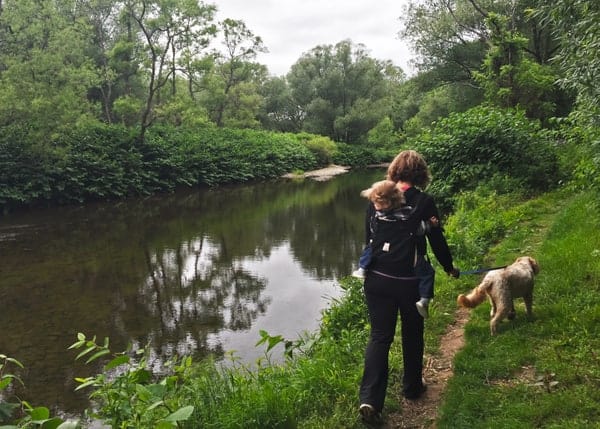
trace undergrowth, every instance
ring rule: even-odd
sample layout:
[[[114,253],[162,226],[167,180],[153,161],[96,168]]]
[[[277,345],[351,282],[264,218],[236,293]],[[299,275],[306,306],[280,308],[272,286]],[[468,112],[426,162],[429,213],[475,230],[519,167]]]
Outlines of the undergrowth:
[[[511,428],[516,427],[573,428],[600,428],[600,412],[597,405],[600,400],[600,306],[597,298],[600,291],[600,221],[597,201],[589,194],[581,194],[564,202],[557,193],[529,202],[524,207],[531,214],[524,218],[520,228],[499,244],[490,254],[497,262],[506,262],[516,254],[530,254],[538,260],[541,270],[537,277],[534,293],[534,319],[531,323],[525,316],[522,300],[516,302],[517,318],[502,323],[496,336],[489,335],[489,304],[483,304],[472,312],[471,320],[466,327],[466,347],[456,355],[454,376],[449,383],[437,428]]]

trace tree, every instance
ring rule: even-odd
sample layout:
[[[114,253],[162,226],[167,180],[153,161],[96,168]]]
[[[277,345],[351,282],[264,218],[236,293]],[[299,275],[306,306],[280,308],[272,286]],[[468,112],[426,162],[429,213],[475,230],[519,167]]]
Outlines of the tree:
[[[137,24],[137,28],[144,43],[142,63],[147,73],[148,80],[146,97],[141,114],[140,125],[140,141],[144,139],[145,132],[154,120],[153,111],[156,103],[160,103],[161,91],[169,81],[172,82],[171,89],[171,95],[175,93],[175,80],[177,73],[177,46],[185,47],[189,52],[193,50],[193,45],[205,46],[209,43],[204,37],[213,33],[209,23],[215,10],[214,6],[200,6],[195,0],[127,0],[124,13]]]
[[[261,87],[260,92],[264,99],[264,105],[262,110],[259,115],[259,119],[263,127],[267,129],[285,132],[300,132],[303,120],[302,114],[292,95],[290,87],[284,77],[272,77],[267,79]]]
[[[260,107],[260,103],[255,105],[243,102],[240,98],[243,94],[249,95],[248,91],[253,91],[257,95],[258,87],[254,85],[260,83],[266,79],[267,73],[266,67],[253,62],[259,52],[268,52],[260,37],[255,35],[251,30],[247,28],[243,21],[230,19],[226,19],[220,23],[223,34],[223,44],[226,52],[216,54],[216,63],[208,101],[212,119],[219,127],[223,126],[231,117],[236,115],[236,111],[247,118],[251,116],[256,117]],[[245,108],[250,108],[252,112],[242,112],[234,108],[243,106]],[[257,121],[253,119],[251,124],[256,125]],[[238,123],[238,118],[232,121]],[[255,97],[256,101],[261,97]],[[236,88],[243,85],[243,88]]]
[[[556,112],[556,102],[560,97],[554,85],[558,77],[549,65],[538,64],[524,56],[527,41],[515,28],[510,28],[508,18],[494,14],[489,14],[486,21],[490,29],[490,46],[484,64],[482,72],[475,72],[475,78],[482,86],[489,101],[500,107],[518,107],[524,108],[528,117],[545,120]]]
[[[490,13],[507,17],[511,23],[511,28],[524,35],[528,42],[522,48],[537,62],[541,64],[547,63],[554,53],[557,45],[548,27],[542,24],[539,19],[534,19],[524,12],[536,4],[538,0],[426,0],[422,1],[410,1],[402,17],[403,27],[399,33],[402,38],[410,41],[419,57],[417,64],[421,70],[443,67],[448,69],[447,77],[453,80],[470,79],[473,71],[478,69],[484,57],[490,36],[489,29],[485,22]]]
[[[559,81],[562,86],[575,92],[577,96],[578,110],[590,119],[594,125],[598,126],[600,99],[600,38],[600,5],[597,1],[587,0],[542,0],[539,8],[532,15],[550,28],[560,44],[555,61],[566,74]]]
[[[0,18],[0,91],[0,125],[26,123],[32,131],[48,137],[66,127],[93,116],[93,108],[87,98],[87,90],[100,79],[87,55],[90,27],[81,16],[75,0],[59,0],[48,2],[29,0],[13,0],[3,2]]]
[[[404,76],[401,70],[388,62],[379,61],[369,57],[363,45],[355,45],[349,40],[345,40],[333,46],[329,45],[317,46],[300,58],[292,67],[287,76],[294,104],[301,110],[297,117],[302,118],[302,131],[328,136],[334,140],[350,143],[366,142],[368,131],[379,123],[389,113],[390,105],[388,98],[392,88],[402,80]]]

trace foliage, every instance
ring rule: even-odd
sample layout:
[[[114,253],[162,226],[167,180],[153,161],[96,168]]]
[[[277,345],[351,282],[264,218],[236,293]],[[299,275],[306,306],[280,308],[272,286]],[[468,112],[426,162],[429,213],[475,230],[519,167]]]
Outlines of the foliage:
[[[490,46],[483,64],[482,72],[474,72],[474,79],[484,88],[487,101],[501,107],[519,107],[525,110],[527,116],[531,118],[542,119],[552,116],[556,109],[556,103],[552,100],[558,98],[554,86],[557,76],[550,66],[539,64],[525,57],[524,53],[528,40],[514,29],[509,27],[508,17],[496,15],[490,13],[486,21],[490,34]]]
[[[560,45],[555,61],[566,74],[560,80],[561,85],[575,92],[577,96],[579,114],[590,124],[597,127],[600,102],[600,55],[598,47],[600,43],[600,29],[597,24],[600,18],[600,5],[596,2],[585,0],[544,0],[539,2],[538,8],[530,11],[532,16],[540,20],[542,24],[551,28]]]
[[[334,140],[349,143],[364,143],[367,132],[389,113],[388,95],[390,88],[397,84],[403,77],[402,72],[388,63],[375,60],[369,57],[363,45],[355,45],[349,40],[345,40],[333,46],[329,45],[318,46],[302,56],[292,67],[287,76],[292,104],[298,106],[303,115],[300,129],[312,133],[327,136]],[[284,117],[298,118],[298,115],[290,116],[294,112],[288,108],[289,114]]]
[[[3,127],[0,131],[0,177],[4,185],[0,194],[0,204],[5,210],[24,205],[82,202],[100,199],[111,199],[173,190],[181,186],[211,186],[227,183],[240,183],[252,180],[275,178],[294,170],[310,170],[322,162],[328,162],[335,154],[335,145],[328,139],[307,135],[296,137],[292,135],[249,130],[219,129],[211,127],[185,129],[166,126],[156,127],[148,132],[143,142],[138,139],[137,130],[115,125],[104,125],[93,122],[64,133],[50,145],[39,145],[23,126]]]
[[[596,385],[600,375],[600,361],[597,353],[600,335],[598,321],[600,310],[596,297],[600,289],[599,252],[598,248],[600,224],[596,194],[584,193],[565,199],[565,193],[554,193],[536,201],[533,214],[494,251],[499,255],[495,263],[507,261],[516,254],[531,254],[538,260],[540,267],[534,292],[534,320],[526,320],[521,300],[515,301],[516,319],[504,323],[496,337],[489,336],[489,305],[483,304],[473,311],[465,332],[466,346],[456,355],[453,376],[449,383],[437,426],[441,428],[460,427],[596,427],[598,420],[597,403],[600,399]]]
[[[332,163],[332,161],[338,152],[338,145],[327,137],[314,135],[307,133],[300,133],[298,134],[289,134],[288,136],[300,142],[314,155],[317,165],[318,166],[326,166]]]
[[[556,185],[561,178],[557,174],[558,166],[555,145],[547,131],[541,129],[539,124],[526,118],[523,111],[507,110],[483,106],[471,109],[463,113],[454,113],[436,123],[433,128],[410,140],[407,145],[421,152],[427,160],[437,180],[433,181],[430,190],[439,197],[441,207],[447,209],[452,206],[452,201],[461,191],[474,190],[484,181],[490,184],[497,183],[504,187],[504,177],[510,177],[513,185],[530,193],[546,191]]]
[[[0,190],[0,206],[6,209],[10,205],[26,203],[33,201],[51,198],[53,192],[54,182],[53,178],[57,172],[57,162],[61,159],[55,150],[46,148],[40,144],[36,144],[27,139],[28,129],[13,125],[0,128],[0,182],[2,186]]]
[[[368,145],[374,148],[383,148],[398,147],[403,142],[404,138],[402,134],[395,130],[393,122],[390,117],[386,116],[373,128],[367,133],[367,139]]]
[[[161,429],[180,427],[180,423],[190,418],[195,407],[181,405],[178,400],[183,384],[182,380],[187,377],[192,363],[190,356],[180,359],[174,358],[165,364],[164,374],[160,380],[154,380],[149,365],[149,349],[145,348],[134,352],[132,356],[125,352],[119,353],[110,352],[108,337],[101,345],[96,342],[96,337],[89,339],[81,332],[77,336],[78,341],[71,345],[68,349],[81,350],[75,360],[86,358],[86,365],[101,358],[111,357],[103,368],[103,373],[90,377],[75,379],[80,383],[76,390],[84,389],[90,386],[94,388],[90,396],[98,406],[98,410],[89,412],[92,417],[108,423],[113,427],[150,427]]]
[[[17,398],[17,402],[10,402],[5,399],[5,394],[11,393],[11,388],[14,381],[22,383],[19,377],[11,372],[7,372],[9,365],[22,369],[24,369],[22,363],[15,359],[0,353],[0,424],[11,423],[0,427],[4,429],[36,428],[45,429],[76,429],[80,427],[78,423],[73,421],[64,421],[58,417],[51,417],[49,409],[43,406],[33,407],[26,401],[21,400]],[[17,411],[21,414],[16,421],[14,421],[15,415]]]
[[[569,172],[569,186],[574,190],[587,190],[591,189],[600,190],[600,129],[594,127],[586,126],[586,122],[577,117],[577,115],[572,115],[568,118],[563,118],[555,121],[557,126],[556,134],[562,143],[558,151],[561,161],[564,166],[561,169]]]
[[[397,148],[378,149],[374,150],[368,147],[348,144],[338,143],[338,150],[332,159],[335,164],[356,167],[379,164],[390,161],[398,152]]]

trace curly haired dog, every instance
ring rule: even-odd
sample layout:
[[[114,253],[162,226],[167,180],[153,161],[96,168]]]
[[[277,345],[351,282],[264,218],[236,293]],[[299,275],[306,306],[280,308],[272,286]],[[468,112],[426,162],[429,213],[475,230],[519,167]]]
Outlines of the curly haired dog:
[[[533,296],[534,278],[539,272],[539,266],[536,260],[528,256],[523,256],[516,259],[514,263],[503,269],[488,272],[480,284],[467,295],[461,294],[457,297],[458,305],[469,308],[474,308],[485,300],[487,294],[491,303],[490,322],[491,336],[497,333],[497,325],[506,317],[511,321],[515,316],[513,298],[523,297],[526,308],[527,316],[531,318]]]

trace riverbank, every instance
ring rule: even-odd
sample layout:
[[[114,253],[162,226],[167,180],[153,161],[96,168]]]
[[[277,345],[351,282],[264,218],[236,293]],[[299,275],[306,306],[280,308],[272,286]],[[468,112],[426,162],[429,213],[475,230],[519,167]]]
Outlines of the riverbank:
[[[349,172],[352,168],[349,166],[344,166],[332,164],[324,168],[319,169],[306,172],[298,173],[289,173],[282,176],[283,178],[292,179],[296,179],[309,178],[318,181],[324,181],[329,180],[335,176]],[[364,168],[385,168],[389,165],[386,163],[377,164],[368,165]]]
[[[332,164],[324,168],[319,169],[311,171],[299,173],[289,173],[282,176],[283,178],[294,179],[309,178],[313,179],[317,181],[325,181],[330,179],[338,175],[346,173],[350,170],[350,166],[341,166]]]

